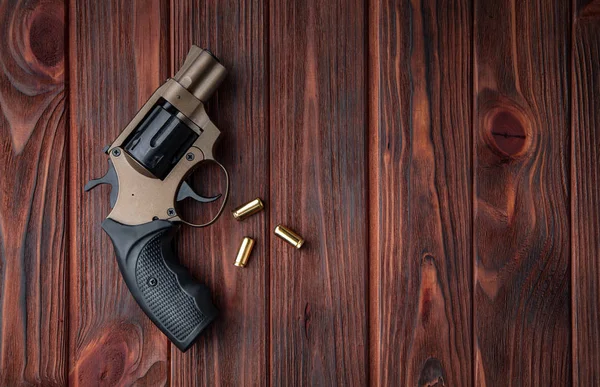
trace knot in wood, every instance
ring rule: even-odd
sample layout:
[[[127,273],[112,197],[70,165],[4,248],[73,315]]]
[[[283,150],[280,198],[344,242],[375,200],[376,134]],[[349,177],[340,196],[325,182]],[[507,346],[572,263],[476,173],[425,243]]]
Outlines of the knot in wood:
[[[480,93],[479,99],[478,97],[481,112],[480,119],[480,127],[483,132],[482,136],[488,146],[496,156],[505,161],[516,158],[525,153],[530,146],[531,142],[531,129],[530,120],[525,109],[513,100],[500,95],[496,92],[490,90]]]
[[[498,150],[509,156],[518,155],[525,146],[526,140],[526,135],[523,123],[517,116],[510,111],[499,111],[492,117],[489,129],[493,143]]]
[[[418,382],[418,387],[441,387],[445,386],[444,377],[444,372],[440,361],[436,358],[430,357],[425,362],[421,370],[420,375]]]
[[[49,68],[55,67],[63,60],[64,54],[64,22],[54,15],[46,13],[38,13],[34,18],[31,23],[29,31],[29,39],[31,51],[39,63],[43,66]]]

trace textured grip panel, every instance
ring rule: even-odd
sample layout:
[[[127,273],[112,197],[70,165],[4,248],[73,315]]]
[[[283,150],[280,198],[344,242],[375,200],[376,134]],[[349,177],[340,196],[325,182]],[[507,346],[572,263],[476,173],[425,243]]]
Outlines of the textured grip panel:
[[[182,351],[187,350],[199,336],[206,326],[215,319],[218,313],[211,300],[210,293],[205,286],[193,278],[185,268],[180,265],[172,249],[172,238],[176,228],[171,222],[159,220],[136,226],[124,225],[107,218],[101,225],[113,241],[119,267],[129,289],[140,306],[161,331]]]
[[[179,340],[183,340],[192,333],[195,327],[202,324],[206,316],[200,312],[192,297],[183,291],[177,281],[175,274],[168,269],[162,256],[160,243],[164,232],[152,238],[143,248],[136,265],[136,274],[137,284],[151,312],[164,328]]]

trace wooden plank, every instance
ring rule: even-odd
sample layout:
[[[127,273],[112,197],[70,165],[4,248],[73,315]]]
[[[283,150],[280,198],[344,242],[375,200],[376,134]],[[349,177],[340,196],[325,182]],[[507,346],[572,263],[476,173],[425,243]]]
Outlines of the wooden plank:
[[[371,324],[376,324],[371,333],[375,360],[372,364],[373,385],[440,386],[472,385],[471,304],[472,229],[471,154],[471,100],[472,96],[471,43],[472,9],[469,1],[456,1],[451,4],[416,0],[411,2],[377,1],[371,10],[370,25],[378,26],[371,31],[370,42],[374,55],[370,72],[371,110],[371,160],[370,195],[374,213],[371,222],[372,263],[379,274],[377,285],[372,290],[377,306]]]
[[[66,184],[68,153],[66,120],[65,59],[64,44],[65,28],[65,6],[63,1],[32,1],[27,3],[5,0],[0,2],[0,73],[0,161],[4,171],[0,175],[0,385],[65,385],[68,336],[66,322],[67,307],[66,296],[66,277],[68,260],[65,236],[67,229],[65,214],[67,195]]]
[[[572,120],[573,124],[571,184],[572,200],[571,216],[572,222],[572,293],[573,385],[580,386],[600,385],[600,318],[598,312],[600,308],[600,241],[597,234],[600,229],[600,211],[598,207],[600,188],[598,184],[600,148],[600,67],[600,1],[582,2],[578,5],[573,44],[572,99]]]
[[[168,4],[160,0],[123,2],[119,1],[70,0],[70,40],[71,130],[72,158],[70,176],[70,193],[72,200],[70,216],[71,229],[70,318],[70,385],[163,385],[168,379],[168,350],[166,338],[151,322],[140,309],[129,292],[119,272],[111,242],[100,226],[109,211],[109,190],[106,186],[84,194],[81,189],[87,180],[103,175],[107,168],[107,156],[100,151],[104,145],[110,144],[150,95],[167,78],[169,63],[169,43]]]
[[[171,345],[171,369],[173,385],[266,385],[268,376],[267,363],[268,338],[267,334],[268,306],[267,283],[269,232],[267,228],[268,211],[264,211],[240,223],[233,218],[230,211],[237,206],[260,196],[269,208],[268,97],[265,28],[265,8],[263,0],[226,1],[220,0],[203,1],[189,0],[171,2],[172,26],[173,72],[177,69],[192,44],[211,49],[228,69],[228,76],[217,92],[208,102],[208,113],[224,135],[215,156],[230,170],[231,196],[226,211],[216,224],[204,229],[182,228],[179,249],[182,262],[211,288],[214,301],[220,311],[220,316],[194,347],[184,354]],[[205,194],[215,194],[223,190],[223,181],[217,168],[198,171],[192,184]],[[242,269],[233,265],[238,248],[244,236],[251,236],[256,242],[248,266]],[[208,219],[217,209],[216,203],[212,206],[192,204],[185,215],[195,219]]]
[[[270,331],[271,341],[270,362],[271,384],[276,385],[366,385],[368,372],[367,347],[367,279],[368,275],[366,161],[367,136],[366,101],[366,2],[359,0],[343,0],[331,1],[309,0],[301,2],[270,2],[269,32],[271,156],[270,167],[271,182],[270,232],[281,222],[306,237],[306,243],[300,251],[279,239],[272,238],[270,270]]]
[[[501,1],[495,2],[475,1],[475,92],[474,137],[475,201],[474,235],[475,257],[474,319],[475,351],[475,384],[499,386],[516,385],[571,385],[570,271],[569,212],[569,134],[568,79],[571,15],[569,2],[540,0],[528,2]]]

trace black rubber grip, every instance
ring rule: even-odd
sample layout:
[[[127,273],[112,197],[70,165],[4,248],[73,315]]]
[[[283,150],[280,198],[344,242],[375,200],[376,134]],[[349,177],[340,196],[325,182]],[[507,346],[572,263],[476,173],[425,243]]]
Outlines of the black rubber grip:
[[[158,220],[135,226],[124,225],[107,218],[101,225],[112,240],[121,272],[129,289],[140,306],[157,327],[182,351],[186,351],[197,339],[201,333],[216,317],[218,312],[212,302],[209,290],[205,285],[196,281],[184,267],[179,264],[172,248],[172,240],[177,226],[168,221]]]

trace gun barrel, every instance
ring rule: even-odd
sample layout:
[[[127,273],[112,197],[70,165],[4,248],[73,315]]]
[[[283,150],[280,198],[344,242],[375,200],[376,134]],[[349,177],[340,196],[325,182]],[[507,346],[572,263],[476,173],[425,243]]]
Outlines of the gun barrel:
[[[174,79],[197,98],[202,101],[206,102],[223,81],[227,73],[226,69],[210,51],[201,49],[197,46],[193,46],[188,55],[180,71],[175,75]]]

